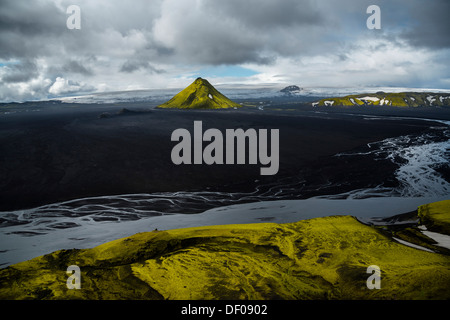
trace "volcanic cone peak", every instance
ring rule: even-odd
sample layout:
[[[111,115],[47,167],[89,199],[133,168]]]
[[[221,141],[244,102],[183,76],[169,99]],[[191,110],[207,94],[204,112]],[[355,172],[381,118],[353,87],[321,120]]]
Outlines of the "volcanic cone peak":
[[[157,107],[162,108],[169,108],[192,109],[211,109],[234,108],[240,107],[240,105],[230,100],[213,87],[207,80],[199,77],[190,85],[176,95],[170,100]]]

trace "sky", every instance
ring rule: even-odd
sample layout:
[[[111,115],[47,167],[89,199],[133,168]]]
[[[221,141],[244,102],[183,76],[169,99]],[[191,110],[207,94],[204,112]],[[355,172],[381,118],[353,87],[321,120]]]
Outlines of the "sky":
[[[302,87],[396,87],[450,89],[450,18],[450,0],[384,0],[129,0],[0,0],[0,98],[1,102],[35,100],[97,92],[167,88],[183,88],[200,76],[206,78],[213,84],[238,84],[257,85],[262,84],[295,85]],[[366,10],[371,4],[380,7],[380,29],[369,29],[366,22],[373,15]],[[69,29],[66,22],[74,17],[67,8],[73,4],[80,8],[80,29]]]

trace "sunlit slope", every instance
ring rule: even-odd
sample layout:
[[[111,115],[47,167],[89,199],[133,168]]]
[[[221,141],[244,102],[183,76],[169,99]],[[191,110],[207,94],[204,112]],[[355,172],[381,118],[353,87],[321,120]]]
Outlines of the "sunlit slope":
[[[270,223],[214,226],[141,233],[101,245],[92,249],[59,251],[0,270],[0,298],[5,299],[343,299],[450,299],[450,256],[421,250],[403,245],[393,240],[387,231],[363,224],[350,216],[332,216],[285,224]],[[71,265],[78,265],[81,270],[81,289],[67,289],[66,283],[67,279],[66,268]],[[371,264],[381,268],[381,289],[367,289],[366,282],[369,276],[367,269]],[[449,206],[443,206],[447,218],[450,214]]]
[[[241,107],[240,105],[230,100],[213,87],[207,80],[198,77],[193,83],[172,98],[172,99],[165,103],[158,106],[158,108],[168,108],[191,109],[212,109],[235,108]]]
[[[422,224],[426,226],[428,230],[450,235],[450,200],[446,201],[441,201],[436,203],[425,205],[419,207],[418,215],[420,219]]]
[[[441,107],[445,106],[450,107],[450,94],[446,93],[418,93],[414,92],[392,93],[377,92],[379,93],[368,94],[350,95],[342,97],[326,98],[314,103],[315,106],[384,106],[407,107],[421,107],[428,106]]]

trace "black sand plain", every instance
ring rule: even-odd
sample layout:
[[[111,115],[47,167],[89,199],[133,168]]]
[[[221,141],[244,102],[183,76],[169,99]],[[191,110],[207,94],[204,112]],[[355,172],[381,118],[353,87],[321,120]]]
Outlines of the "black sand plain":
[[[302,195],[304,198],[322,193],[331,194],[366,186],[389,182],[392,177],[393,164],[377,162],[370,166],[365,162],[355,164],[332,156],[338,153],[353,150],[369,143],[391,137],[422,132],[435,123],[421,120],[417,118],[450,119],[450,109],[422,108],[411,109],[389,108],[367,109],[355,108],[338,109],[334,108],[313,109],[309,104],[288,104],[270,107],[260,110],[250,107],[234,110],[162,110],[141,103],[93,105],[52,103],[31,104],[29,112],[0,113],[0,210],[5,211],[29,208],[51,203],[93,196],[190,190],[250,191],[256,184],[301,175],[308,187]],[[176,142],[171,142],[171,134],[175,129],[184,128],[192,131],[195,120],[203,120],[203,130],[216,127],[224,133],[226,129],[280,129],[279,173],[274,176],[260,176],[260,165],[174,165],[171,160],[171,151]],[[382,119],[375,121],[366,119],[363,115],[406,117],[411,119]],[[27,105],[2,105],[3,110],[24,109]],[[320,186],[328,181],[340,181],[323,190]]]

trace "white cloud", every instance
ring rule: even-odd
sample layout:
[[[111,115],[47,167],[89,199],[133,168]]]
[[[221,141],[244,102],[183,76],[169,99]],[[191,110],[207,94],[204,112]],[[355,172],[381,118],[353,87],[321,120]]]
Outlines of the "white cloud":
[[[40,75],[40,76],[31,80],[27,82],[23,82],[13,83],[4,84],[0,89],[0,101],[8,102],[15,101],[35,100],[39,100],[44,99],[48,97],[48,88],[51,86],[52,82],[51,80]]]
[[[360,38],[354,42],[351,50],[337,47],[335,51],[311,56],[307,56],[278,58],[277,62],[272,65],[252,65],[248,67],[261,73],[251,78],[255,82],[272,82],[286,84],[295,84],[303,86],[319,87],[336,86],[342,87],[377,86],[390,86],[421,87],[421,81],[424,81],[434,88],[446,88],[444,80],[450,70],[449,66],[429,62],[434,61],[443,53],[414,48],[404,43],[382,39],[377,40]]]
[[[69,80],[59,77],[57,77],[53,84],[50,87],[48,91],[49,93],[54,95],[57,96],[64,94],[69,94],[77,92],[88,92],[93,91],[96,89],[91,86],[84,83],[80,83]]]

